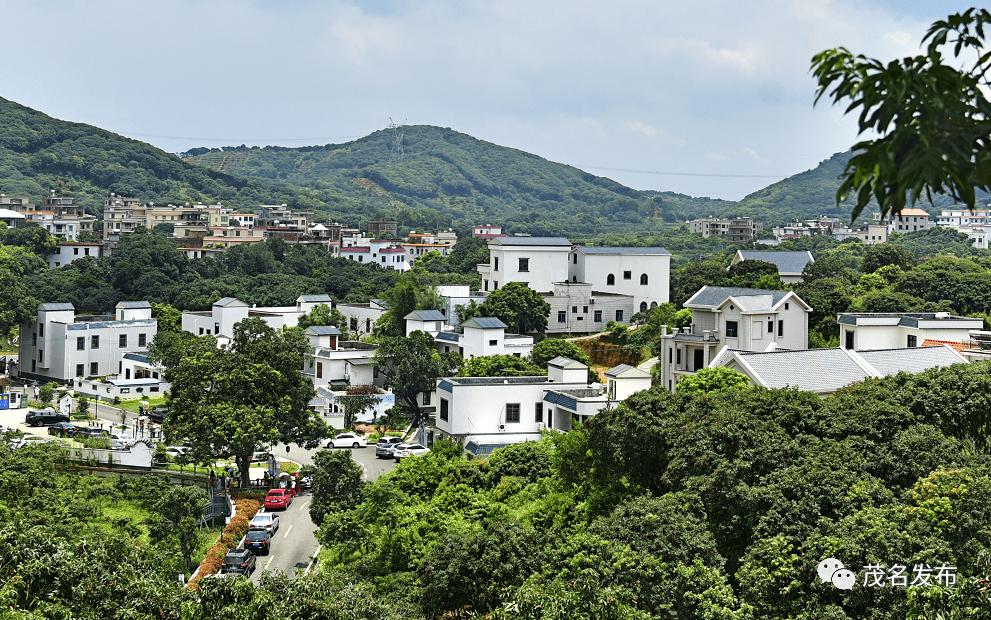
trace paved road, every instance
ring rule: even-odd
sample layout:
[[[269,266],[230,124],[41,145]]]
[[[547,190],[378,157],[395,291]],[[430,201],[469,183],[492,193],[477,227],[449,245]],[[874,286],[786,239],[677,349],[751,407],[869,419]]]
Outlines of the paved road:
[[[271,551],[269,555],[259,557],[258,569],[252,576],[252,581],[257,584],[265,571],[281,571],[287,574],[295,574],[296,570],[304,569],[310,564],[319,545],[315,536],[316,527],[310,519],[308,510],[311,497],[310,493],[303,493],[295,498],[287,510],[278,512],[280,519],[280,529],[272,539]],[[336,448],[351,453],[352,457],[365,471],[365,480],[374,481],[395,466],[394,460],[376,459],[373,445],[365,448]],[[304,465],[313,464],[313,457],[318,450],[306,450],[291,444],[288,459]],[[280,458],[287,458],[284,445],[276,444],[271,451]]]

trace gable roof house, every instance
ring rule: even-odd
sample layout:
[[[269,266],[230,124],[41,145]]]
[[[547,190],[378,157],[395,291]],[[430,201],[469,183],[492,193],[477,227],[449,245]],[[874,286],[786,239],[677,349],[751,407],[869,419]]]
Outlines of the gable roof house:
[[[966,359],[952,347],[944,346],[857,351],[837,347],[796,351],[776,351],[760,352],[723,349],[711,363],[709,368],[726,367],[748,376],[753,384],[771,389],[794,387],[824,396],[832,394],[842,388],[870,377],[879,378],[903,372],[914,374],[933,368],[940,368],[959,363],[967,363]]]
[[[456,328],[446,330],[435,334],[435,347],[439,353],[458,352],[464,359],[493,355],[512,355],[516,357],[528,356],[533,352],[534,340],[532,336],[510,333],[506,333],[507,325],[498,318],[490,317],[476,317],[465,321]]]
[[[673,391],[681,377],[708,366],[722,348],[746,351],[761,351],[781,349],[803,350],[808,348],[808,315],[813,309],[792,291],[704,286],[683,305],[692,310],[692,325],[679,331],[662,335],[662,348],[659,356],[661,384]]]
[[[738,264],[746,260],[757,260],[771,263],[777,266],[779,278],[786,283],[796,283],[801,282],[804,269],[808,263],[815,262],[810,251],[758,251],[738,250],[731,261],[731,266]]]

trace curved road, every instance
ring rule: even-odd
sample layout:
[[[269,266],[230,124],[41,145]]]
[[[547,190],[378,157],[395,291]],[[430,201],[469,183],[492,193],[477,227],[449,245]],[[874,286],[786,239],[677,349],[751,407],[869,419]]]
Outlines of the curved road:
[[[293,576],[297,570],[303,570],[311,563],[319,545],[315,537],[316,528],[310,519],[308,510],[311,497],[307,491],[296,497],[287,509],[278,513],[280,517],[280,528],[272,538],[270,555],[258,557],[258,566],[251,578],[254,583],[258,584],[263,573],[280,571]],[[380,476],[394,467],[395,461],[375,458],[375,447],[371,445],[365,448],[352,449],[348,448],[339,448],[335,449],[353,453],[352,457],[365,471],[365,479],[369,481],[377,480]],[[292,444],[287,457],[284,445],[276,444],[271,451],[282,459],[287,458],[303,465],[312,465],[314,456],[320,449],[306,450]]]

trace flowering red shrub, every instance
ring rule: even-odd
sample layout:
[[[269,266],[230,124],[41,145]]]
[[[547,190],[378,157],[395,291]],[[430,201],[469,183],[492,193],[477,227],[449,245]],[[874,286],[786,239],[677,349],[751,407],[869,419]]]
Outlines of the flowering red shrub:
[[[255,499],[240,498],[235,493],[234,500],[236,513],[213,546],[208,551],[195,577],[191,579],[187,587],[194,587],[199,580],[208,575],[217,573],[222,565],[223,559],[227,552],[237,547],[242,538],[247,533],[250,521],[261,508],[262,502]]]

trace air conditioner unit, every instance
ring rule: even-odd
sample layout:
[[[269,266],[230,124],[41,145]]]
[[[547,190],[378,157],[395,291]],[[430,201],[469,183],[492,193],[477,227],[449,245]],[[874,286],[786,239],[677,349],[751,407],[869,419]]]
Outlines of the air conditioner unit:
[[[499,426],[499,430],[502,431],[506,430],[505,429],[505,425],[504,424],[500,424]]]
[[[590,298],[589,301],[590,304],[594,304],[596,303],[596,299],[594,298]]]
[[[544,431],[546,427],[545,428],[545,423],[541,422],[539,422],[538,421],[537,426],[538,431]]]

